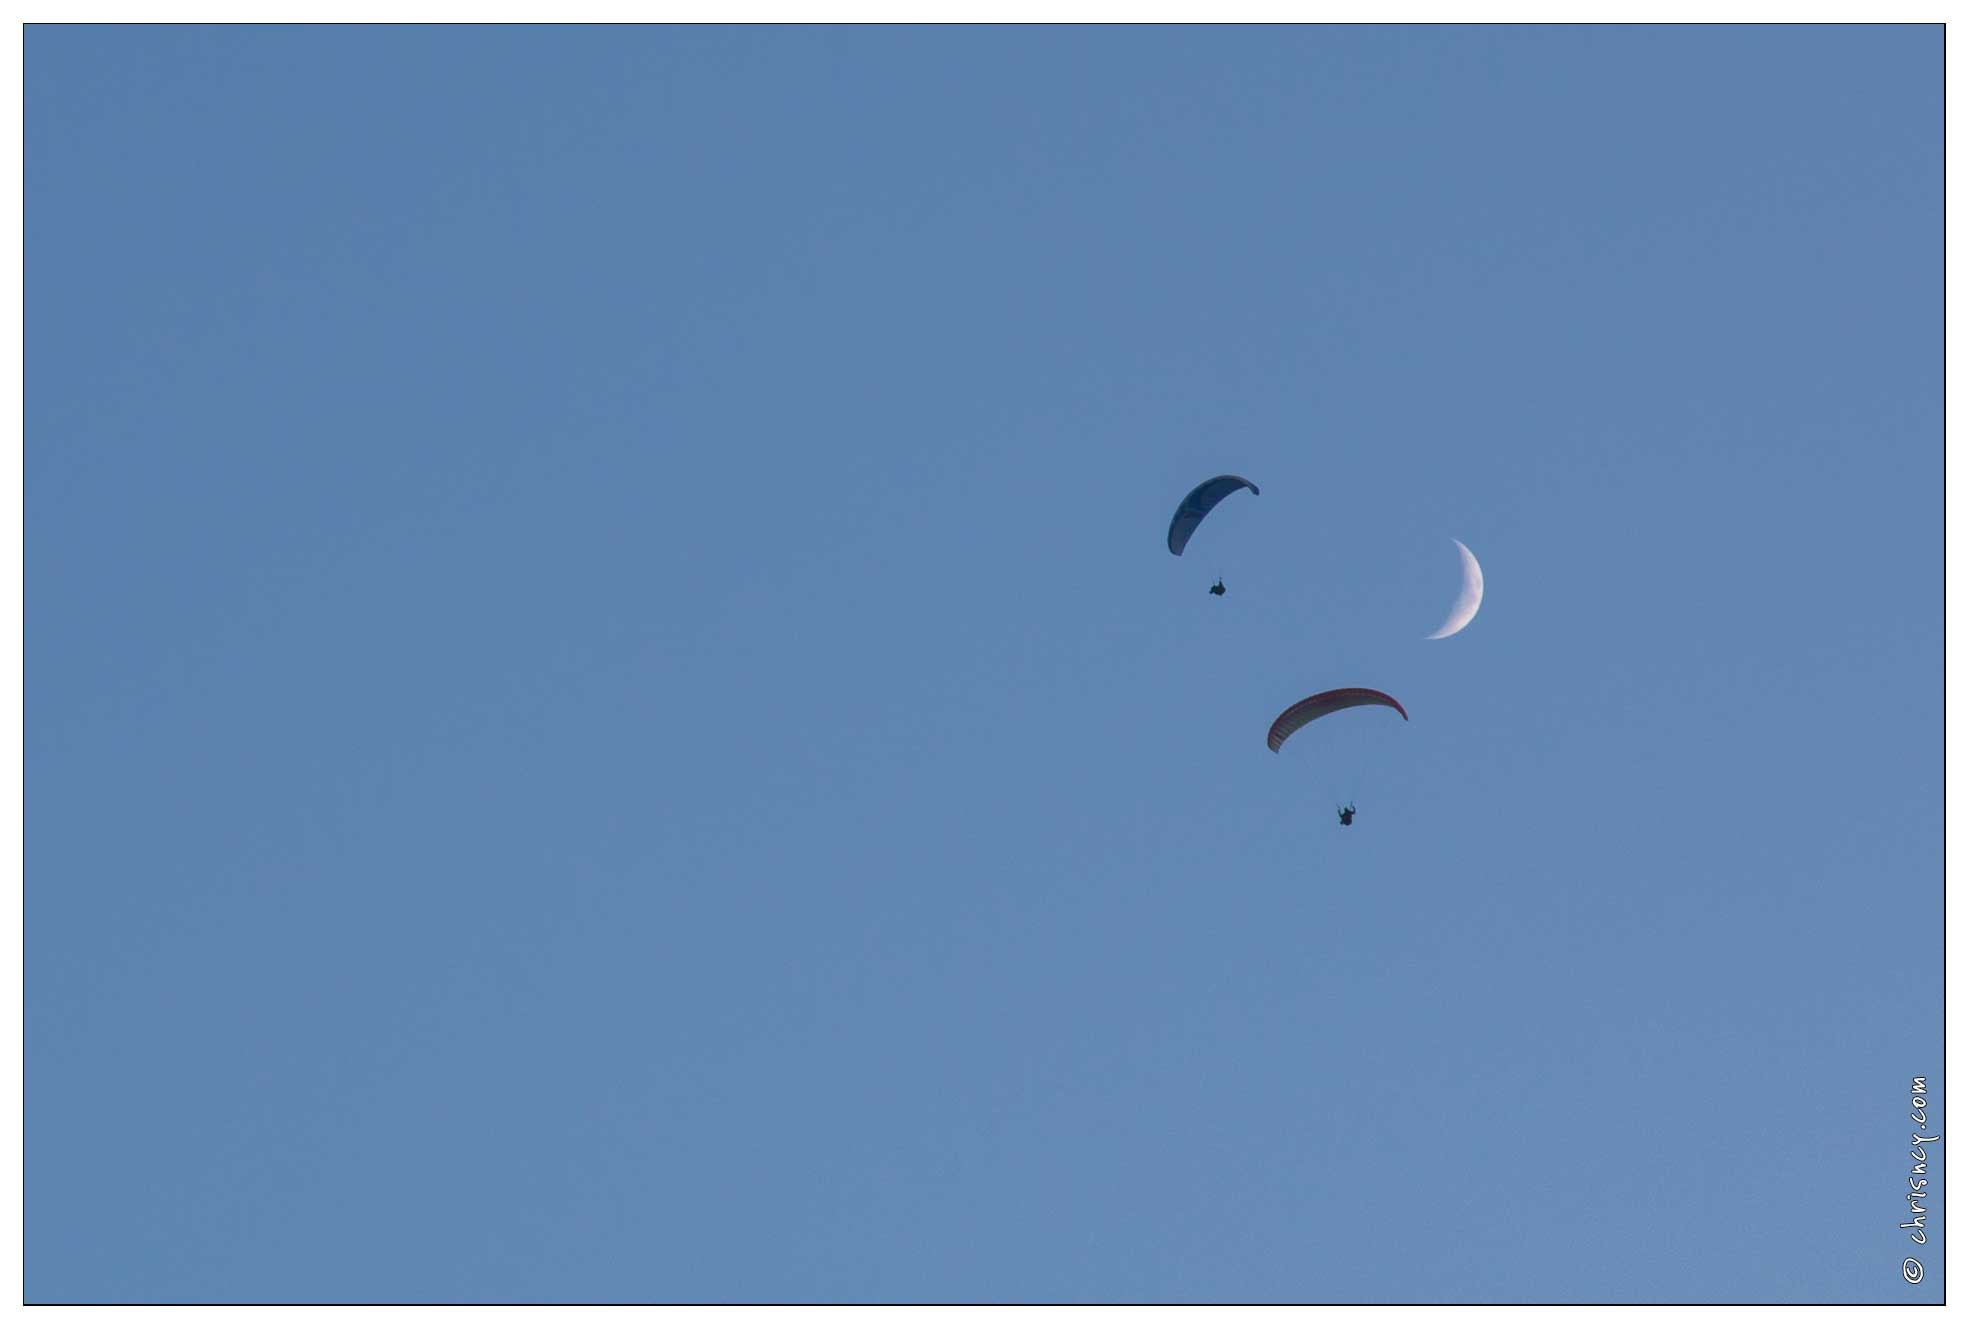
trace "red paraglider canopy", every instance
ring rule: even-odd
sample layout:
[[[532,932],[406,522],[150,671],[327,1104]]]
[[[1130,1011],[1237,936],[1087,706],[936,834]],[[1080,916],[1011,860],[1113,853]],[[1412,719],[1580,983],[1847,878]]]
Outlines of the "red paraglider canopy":
[[[1388,694],[1372,689],[1355,687],[1337,689],[1313,695],[1287,708],[1272,724],[1268,737],[1268,746],[1276,753],[1288,738],[1308,723],[1338,711],[1358,706],[1384,706],[1397,710],[1406,722],[1409,717],[1399,702]]]

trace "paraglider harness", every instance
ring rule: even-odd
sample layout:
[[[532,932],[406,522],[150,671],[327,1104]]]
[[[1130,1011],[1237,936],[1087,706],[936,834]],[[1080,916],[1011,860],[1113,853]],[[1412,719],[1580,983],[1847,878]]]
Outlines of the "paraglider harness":
[[[1344,826],[1351,826],[1356,812],[1355,807],[1350,804],[1338,810],[1339,823]]]
[[[1221,577],[1209,589],[1209,593],[1216,596],[1222,596],[1227,592]]]

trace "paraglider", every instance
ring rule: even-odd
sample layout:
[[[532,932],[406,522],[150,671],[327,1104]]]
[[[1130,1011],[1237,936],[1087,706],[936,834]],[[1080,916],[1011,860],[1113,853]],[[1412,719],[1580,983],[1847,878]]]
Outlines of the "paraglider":
[[[1181,556],[1187,543],[1203,520],[1222,500],[1241,489],[1248,489],[1255,495],[1259,493],[1258,486],[1241,477],[1227,474],[1217,476],[1198,485],[1184,498],[1172,518],[1167,537],[1168,548],[1172,555]]]
[[[1394,710],[1407,720],[1407,712],[1396,699],[1380,691],[1364,688],[1341,688],[1313,695],[1287,708],[1274,722],[1268,735],[1268,745],[1275,753],[1298,730],[1315,721],[1340,711],[1358,707],[1386,707]],[[1357,814],[1356,804],[1352,796],[1336,806],[1339,823],[1344,827],[1351,827]],[[1343,751],[1359,741],[1343,735],[1340,746]],[[1356,772],[1353,783],[1357,783],[1360,775]]]
[[[1209,594],[1216,596],[1222,596],[1226,594],[1226,588],[1220,576],[1215,583],[1209,589]]]

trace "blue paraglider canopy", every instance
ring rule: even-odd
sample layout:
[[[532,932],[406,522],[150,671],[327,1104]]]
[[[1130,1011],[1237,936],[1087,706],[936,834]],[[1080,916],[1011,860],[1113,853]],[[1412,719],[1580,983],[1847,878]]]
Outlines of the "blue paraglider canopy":
[[[1173,555],[1181,556],[1189,539],[1212,509],[1225,498],[1241,489],[1248,489],[1255,495],[1259,493],[1258,486],[1241,477],[1227,474],[1215,477],[1196,486],[1183,500],[1172,519],[1167,538],[1168,548]]]

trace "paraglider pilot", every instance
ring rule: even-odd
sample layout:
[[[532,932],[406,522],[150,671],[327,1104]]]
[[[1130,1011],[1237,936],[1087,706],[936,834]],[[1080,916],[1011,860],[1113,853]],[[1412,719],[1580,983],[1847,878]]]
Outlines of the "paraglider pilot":
[[[1355,807],[1350,804],[1338,810],[1339,823],[1344,826],[1351,826],[1356,812]]]
[[[1216,596],[1222,596],[1227,592],[1221,577],[1209,588],[1209,593]]]

